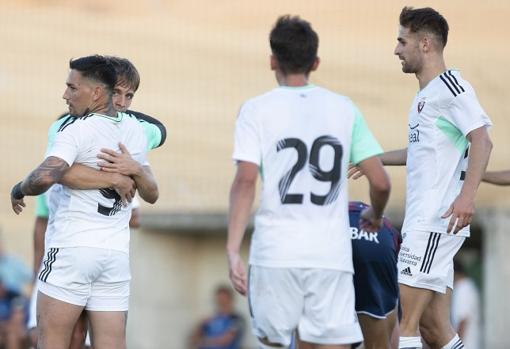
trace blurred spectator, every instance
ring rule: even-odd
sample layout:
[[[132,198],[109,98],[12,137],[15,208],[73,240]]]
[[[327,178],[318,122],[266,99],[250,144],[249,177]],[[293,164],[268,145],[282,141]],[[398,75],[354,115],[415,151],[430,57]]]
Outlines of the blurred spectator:
[[[6,253],[3,247],[2,241],[0,239],[0,278],[3,282],[4,286],[9,290],[21,294],[23,291],[24,287],[32,282],[32,272],[21,260],[14,256],[10,254]]]
[[[480,336],[481,332],[480,315],[481,313],[479,292],[473,280],[466,275],[464,268],[458,261],[454,261],[454,287],[452,295],[452,311],[451,309],[452,324],[462,340],[466,348],[473,349],[477,349],[481,348]]]
[[[26,335],[26,329],[25,325],[26,313],[25,311],[27,302],[19,293],[8,289],[0,279],[0,348],[11,349],[21,349]]]
[[[242,338],[244,330],[244,321],[242,317],[234,312],[234,302],[232,288],[222,285],[216,289],[215,296],[215,314],[201,322],[194,331],[191,338],[191,349],[240,349]]]

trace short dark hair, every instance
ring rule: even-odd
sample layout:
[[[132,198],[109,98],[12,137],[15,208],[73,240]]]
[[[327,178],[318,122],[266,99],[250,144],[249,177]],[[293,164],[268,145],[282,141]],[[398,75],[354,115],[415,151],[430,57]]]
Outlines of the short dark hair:
[[[107,56],[113,65],[115,69],[117,77],[117,84],[120,84],[131,87],[134,89],[135,93],[139,87],[140,83],[140,76],[138,71],[134,65],[127,59],[114,56]]]
[[[319,40],[317,33],[312,28],[310,23],[297,16],[286,15],[279,17],[270,34],[270,46],[273,54],[278,62],[279,67],[284,74],[295,73],[309,73],[312,68],[317,56]]]
[[[406,28],[409,28],[411,32],[416,33],[422,31],[428,32],[436,35],[443,48],[447,43],[449,27],[445,18],[438,12],[430,7],[415,9],[411,7],[404,7],[401,12],[400,17],[400,25]]]
[[[99,55],[92,55],[69,60],[69,68],[80,72],[82,76],[99,82],[105,84],[111,94],[112,93],[117,81],[117,76],[113,64],[106,57]]]

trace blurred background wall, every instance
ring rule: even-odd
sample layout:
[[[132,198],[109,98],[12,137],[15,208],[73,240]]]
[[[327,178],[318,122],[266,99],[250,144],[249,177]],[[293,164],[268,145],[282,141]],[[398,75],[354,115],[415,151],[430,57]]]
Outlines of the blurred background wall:
[[[297,14],[310,21],[320,37],[321,65],[310,81],[352,98],[364,113],[370,127],[385,149],[405,147],[407,140],[407,113],[418,86],[414,76],[402,74],[398,58],[393,55],[401,7],[406,5],[435,7],[447,18],[451,29],[445,58],[449,67],[460,69],[463,75],[474,87],[483,106],[495,124],[491,132],[495,146],[489,169],[509,168],[510,148],[507,117],[510,113],[508,83],[510,79],[508,35],[510,31],[510,2],[502,0],[472,1],[358,1],[354,0],[280,1],[260,0],[256,1],[86,0],[0,0],[0,106],[2,163],[0,181],[0,226],[6,248],[30,262],[32,257],[33,199],[28,199],[28,209],[19,218],[12,213],[8,199],[11,187],[43,160],[48,125],[67,108],[62,98],[70,58],[95,53],[116,55],[129,58],[139,69],[142,81],[131,108],[157,117],[167,125],[168,138],[164,147],[152,152],[149,158],[160,187],[160,201],[154,206],[142,205],[143,227],[132,234],[132,259],[133,279],[128,338],[131,348],[185,348],[186,339],[193,324],[212,311],[212,293],[217,283],[228,281],[224,252],[226,212],[229,186],[234,172],[231,156],[234,124],[238,109],[244,100],[274,87],[276,83],[269,67],[268,33],[279,14]],[[478,265],[485,294],[485,325],[490,348],[504,348],[504,329],[510,326],[502,314],[510,312],[510,301],[500,298],[509,292],[510,266],[504,256],[510,241],[505,234],[510,190],[482,185],[477,200],[480,211],[473,239],[466,247],[466,258]],[[401,222],[405,197],[405,170],[389,169],[394,184],[388,212],[398,226]],[[367,200],[365,180],[350,183],[351,198]],[[247,315],[245,300],[237,296],[238,309]],[[246,345],[252,347],[252,339],[247,336]]]

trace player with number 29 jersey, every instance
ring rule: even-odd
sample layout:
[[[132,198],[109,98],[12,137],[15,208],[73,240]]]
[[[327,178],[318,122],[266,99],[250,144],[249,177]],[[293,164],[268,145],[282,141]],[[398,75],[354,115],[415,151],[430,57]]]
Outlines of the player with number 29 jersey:
[[[233,160],[253,162],[259,166],[263,185],[260,204],[255,220],[255,231],[252,239],[249,265],[284,268],[318,268],[353,272],[348,210],[348,193],[346,175],[349,162],[357,164],[368,158],[383,153],[381,148],[369,130],[360,111],[349,98],[314,85],[300,87],[281,86],[245,102],[240,111],[236,125]]]

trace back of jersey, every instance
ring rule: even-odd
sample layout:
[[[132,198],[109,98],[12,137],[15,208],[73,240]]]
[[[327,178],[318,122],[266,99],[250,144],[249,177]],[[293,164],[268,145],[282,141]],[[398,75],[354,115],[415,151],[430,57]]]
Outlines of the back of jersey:
[[[127,252],[129,248],[129,231],[128,224],[131,212],[131,205],[123,206],[119,195],[111,188],[88,190],[76,190],[64,187],[58,198],[58,205],[53,222],[48,229],[51,237],[47,239],[48,247],[71,247],[80,246],[106,248]],[[120,112],[115,119],[99,114],[91,114],[86,117],[77,119],[73,122],[62,127],[57,134],[52,148],[48,151],[47,156],[54,156],[64,160],[71,166],[74,162],[98,169],[99,160],[97,156],[103,147],[120,152],[119,143],[124,144],[134,159],[141,164],[146,164],[147,140],[143,129],[136,120]]]
[[[270,267],[309,267],[352,270],[351,251],[347,206],[348,198],[346,175],[349,161],[359,162],[364,155],[358,151],[353,160],[353,138],[364,138],[366,130],[361,114],[349,99],[316,86],[306,86],[301,88],[280,87],[246,102],[241,109],[237,123],[234,156],[234,160],[253,162],[259,166],[263,182],[260,206],[256,216],[254,237],[252,241],[250,263]]]

